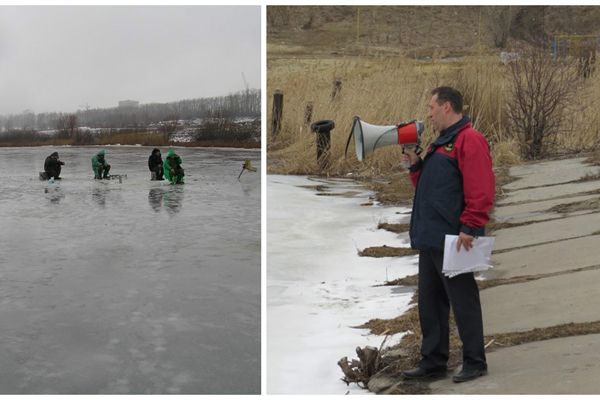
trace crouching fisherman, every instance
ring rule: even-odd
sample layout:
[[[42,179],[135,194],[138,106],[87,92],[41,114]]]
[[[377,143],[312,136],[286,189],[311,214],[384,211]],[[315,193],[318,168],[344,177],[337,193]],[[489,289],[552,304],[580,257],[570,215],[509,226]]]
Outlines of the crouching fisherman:
[[[163,161],[161,157],[161,153],[159,149],[155,148],[150,156],[148,160],[148,166],[152,174],[152,180],[163,180]]]
[[[177,155],[173,149],[170,149],[167,154],[166,160],[163,164],[164,176],[173,184],[183,184],[184,171],[182,167],[181,168],[182,161],[181,157]]]
[[[105,157],[105,150],[100,150],[96,155],[92,157],[92,167],[94,174],[94,179],[110,179],[109,173],[111,166],[106,162]]]
[[[54,178],[55,180],[60,179],[61,166],[65,164],[63,161],[59,160],[59,156],[58,152],[54,152],[45,159],[44,169],[46,176],[45,178],[48,179]]]

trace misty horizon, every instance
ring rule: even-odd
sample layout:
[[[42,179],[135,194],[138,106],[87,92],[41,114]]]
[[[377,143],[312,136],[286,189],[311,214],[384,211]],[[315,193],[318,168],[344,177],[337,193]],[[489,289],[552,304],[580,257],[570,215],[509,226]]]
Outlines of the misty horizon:
[[[21,115],[26,113],[41,114],[69,114],[91,110],[102,110],[107,109],[120,108],[119,102],[124,101],[136,101],[138,100],[129,98],[127,99],[121,99],[117,101],[117,104],[104,107],[93,107],[89,104],[88,107],[82,107],[72,110],[56,110],[36,112],[36,110],[26,109],[19,112],[5,113],[0,112],[0,116],[4,117]],[[155,101],[143,102],[139,102],[138,108],[149,105],[161,105],[196,100],[214,98],[218,98],[245,92],[245,88],[222,95],[177,99],[170,101],[159,102]],[[257,88],[248,88],[252,91],[261,91]]]
[[[184,100],[226,96],[250,88],[260,88],[260,6],[0,6],[0,115],[16,115],[27,111],[35,113],[67,113],[79,110],[113,108],[118,107],[119,101],[133,100],[143,104],[170,103]]]

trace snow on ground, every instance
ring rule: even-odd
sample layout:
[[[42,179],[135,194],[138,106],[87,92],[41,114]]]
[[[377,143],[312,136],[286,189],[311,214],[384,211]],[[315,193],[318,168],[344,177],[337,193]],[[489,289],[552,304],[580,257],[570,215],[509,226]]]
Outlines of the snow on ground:
[[[394,287],[373,287],[386,281],[417,273],[417,257],[378,259],[358,256],[357,251],[366,247],[383,245],[409,247],[407,234],[400,235],[377,229],[377,222],[407,222],[409,217],[396,214],[410,211],[400,207],[360,206],[367,201],[370,193],[348,180],[312,180],[305,177],[273,175],[267,178],[268,208],[267,221],[267,389],[269,394],[281,393],[367,393],[354,385],[348,386],[340,380],[342,373],[336,362],[342,357],[356,358],[355,347],[369,345],[379,347],[383,337],[368,334],[368,330],[352,328],[374,318],[389,318],[400,315],[407,309],[412,295],[412,290]],[[353,191],[354,196],[318,196],[315,185],[324,185],[334,193]],[[397,343],[399,336],[388,339],[387,345]]]

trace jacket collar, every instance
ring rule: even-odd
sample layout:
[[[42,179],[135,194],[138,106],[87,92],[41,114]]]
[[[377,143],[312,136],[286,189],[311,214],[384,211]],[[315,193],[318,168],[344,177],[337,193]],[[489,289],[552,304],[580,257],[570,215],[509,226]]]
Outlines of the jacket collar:
[[[464,115],[459,121],[447,128],[441,131],[439,136],[432,144],[432,148],[436,148],[443,145],[453,142],[457,134],[462,130],[471,126],[470,119],[468,115]]]

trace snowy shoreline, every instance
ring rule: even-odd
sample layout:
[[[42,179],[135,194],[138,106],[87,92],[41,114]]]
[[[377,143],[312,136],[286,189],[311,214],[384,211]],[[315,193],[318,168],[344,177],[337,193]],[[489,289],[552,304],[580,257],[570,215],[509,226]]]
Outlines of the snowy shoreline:
[[[268,175],[267,179],[268,207],[267,238],[268,242],[267,267],[267,299],[268,393],[368,393],[354,385],[348,386],[340,380],[343,375],[336,361],[345,356],[354,357],[354,348],[369,345],[379,347],[384,337],[369,334],[368,330],[354,328],[373,318],[393,318],[407,311],[413,293],[412,289],[375,285],[417,273],[417,257],[391,258],[358,257],[358,249],[385,244],[398,247],[408,247],[408,236],[377,229],[377,222],[407,222],[404,217],[399,221],[399,214],[409,210],[403,207],[363,206],[372,194],[353,181],[316,179],[296,176]],[[388,346],[397,343],[401,335],[388,338]]]

